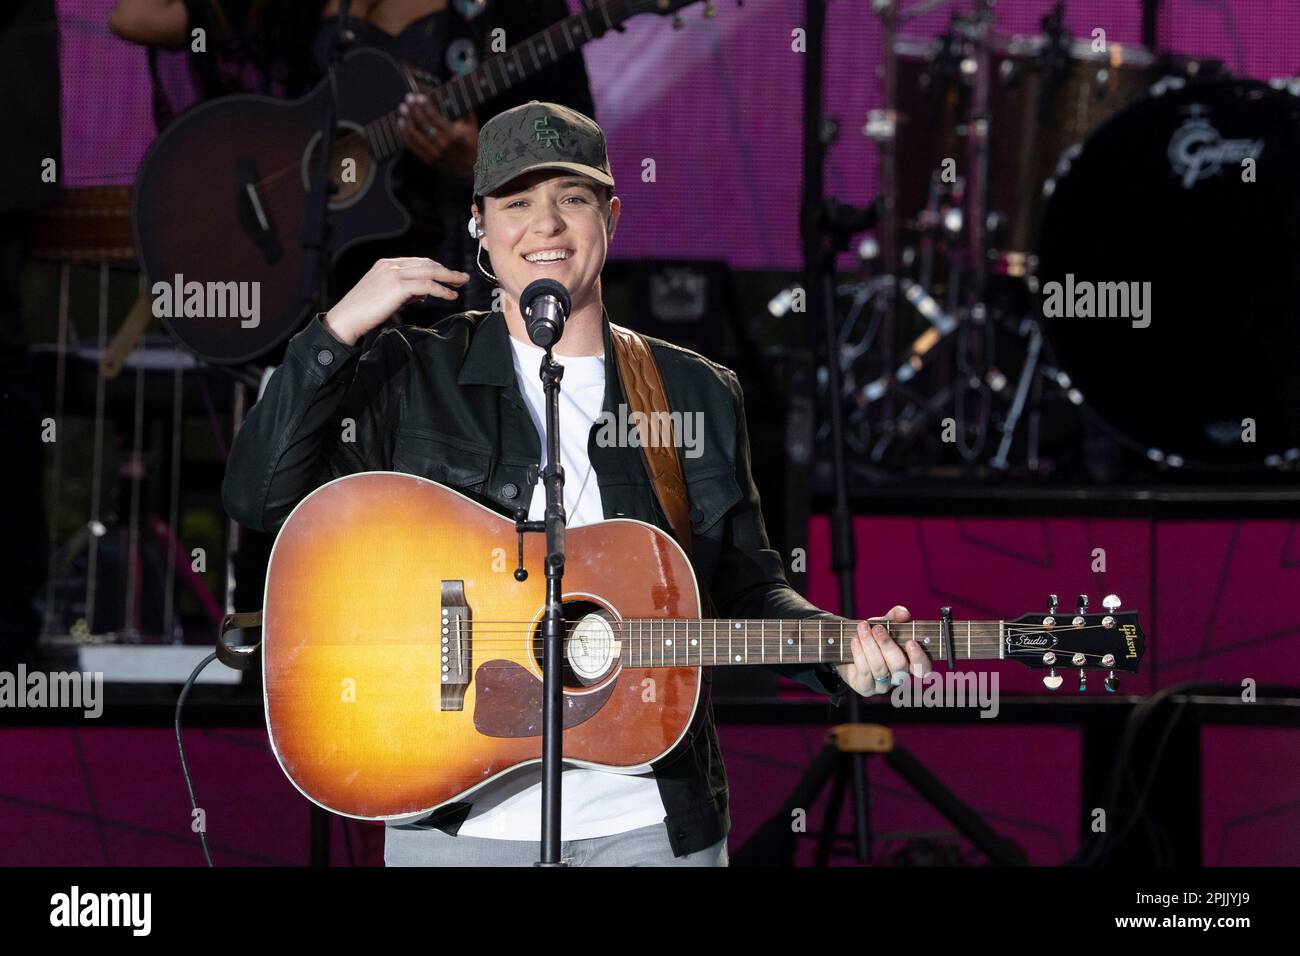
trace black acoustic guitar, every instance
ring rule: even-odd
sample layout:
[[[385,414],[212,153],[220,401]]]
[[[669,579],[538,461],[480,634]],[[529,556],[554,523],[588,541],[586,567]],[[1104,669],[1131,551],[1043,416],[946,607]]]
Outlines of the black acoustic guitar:
[[[168,307],[154,309],[181,345],[209,362],[228,365],[258,358],[301,325],[314,301],[300,289],[307,258],[299,242],[313,175],[318,168],[320,141],[329,92],[325,82],[300,99],[289,102],[252,94],[224,97],[199,106],[174,121],[154,142],[139,170],[133,194],[136,247],[150,284],[165,283],[181,294],[167,296]],[[377,50],[363,49],[345,54],[337,70],[336,130],[329,165],[336,191],[330,198],[330,233],[325,257],[331,263],[355,243],[401,234],[411,219],[393,195],[390,172],[403,147],[397,124],[397,108],[409,92],[422,90],[445,117],[460,118],[537,72],[641,13],[672,15],[695,0],[601,0],[441,85]],[[241,293],[245,307],[256,301],[255,317],[235,309]]]

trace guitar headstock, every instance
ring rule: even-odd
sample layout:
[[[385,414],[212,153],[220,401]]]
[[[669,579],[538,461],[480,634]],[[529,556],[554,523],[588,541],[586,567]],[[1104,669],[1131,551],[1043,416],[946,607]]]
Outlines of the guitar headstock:
[[[1050,595],[1047,613],[1027,614],[1005,624],[1004,658],[1018,661],[1030,667],[1050,670],[1043,680],[1048,689],[1056,690],[1064,680],[1055,669],[1079,669],[1080,690],[1086,689],[1086,676],[1089,669],[1106,670],[1105,688],[1109,691],[1117,690],[1118,682],[1113,676],[1115,671],[1137,672],[1145,650],[1145,638],[1136,611],[1121,612],[1119,597],[1109,594],[1103,601],[1104,613],[1090,615],[1086,595],[1080,595],[1076,612],[1058,612],[1056,596]]]

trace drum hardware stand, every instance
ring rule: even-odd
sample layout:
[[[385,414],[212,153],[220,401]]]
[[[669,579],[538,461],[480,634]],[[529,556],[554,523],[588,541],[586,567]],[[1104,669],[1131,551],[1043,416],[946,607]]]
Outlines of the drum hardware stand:
[[[942,42],[951,60],[952,36],[963,36],[974,47],[974,87],[970,112],[965,125],[967,175],[950,190],[956,204],[945,213],[938,194],[945,190],[932,181],[922,253],[920,284],[903,278],[897,203],[896,150],[897,114],[897,38],[899,24],[944,5],[943,0],[927,0],[901,12],[894,0],[877,0],[873,8],[881,19],[884,60],[881,76],[883,109],[873,111],[864,133],[878,145],[883,205],[879,230],[881,257],[890,302],[881,312],[890,319],[881,323],[885,369],[896,366],[891,356],[894,329],[899,328],[904,297],[933,326],[915,340],[894,372],[886,372],[856,392],[858,407],[884,399],[884,418],[897,424],[893,401],[894,387],[914,377],[935,345],[962,326],[957,342],[956,365],[962,379],[950,392],[954,400],[954,416],[965,423],[965,396],[971,389],[980,393],[979,421],[988,423],[992,400],[984,383],[991,368],[975,369],[967,357],[964,336],[984,330],[989,345],[980,355],[987,367],[993,333],[986,323],[985,291],[989,152],[988,143],[991,61],[990,33],[995,20],[992,0],[979,0],[972,15],[954,15],[955,32]],[[946,313],[926,291],[933,272],[933,232],[946,231],[964,246],[962,256],[949,256],[948,307]],[[962,439],[958,451],[967,462],[980,457],[987,428],[981,427],[973,445]],[[964,296],[959,288],[964,275],[971,277]],[[876,445],[873,458],[883,453],[884,445]],[[971,303],[964,309],[958,304],[969,295]],[[974,330],[964,328],[973,319]],[[834,384],[830,394],[840,396]],[[932,85],[931,96],[939,95]]]
[[[1020,374],[1011,406],[1004,419],[997,451],[989,463],[993,469],[1004,472],[1008,470],[1008,456],[1019,420],[1024,410],[1031,384],[1038,373],[1038,363],[1042,345],[1042,333],[1035,321],[1029,334],[1029,344],[1025,361]],[[1031,435],[1029,457],[1031,462],[1037,463],[1036,432]]]
[[[1071,37],[1064,25],[1064,0],[1058,0],[1051,13],[1043,16],[1040,22],[1044,43],[1036,58],[1036,67],[1043,79],[1038,95],[1037,114],[1040,123],[1048,121],[1051,115],[1052,97],[1070,69],[1069,56]]]
[[[988,148],[991,58],[990,35],[995,18],[992,0],[977,0],[976,7],[964,27],[975,48],[974,86],[972,91],[971,112],[967,122],[967,196],[969,203],[964,223],[967,229],[968,265],[972,275],[971,292],[975,304],[980,303],[985,292],[988,196]]]
[[[897,44],[899,27],[910,20],[947,5],[954,0],[922,0],[906,10],[900,9],[902,0],[873,0],[872,9],[880,19],[884,54],[880,73],[881,109],[871,111],[863,134],[877,146],[881,210],[877,231],[884,274],[897,281],[901,273],[902,259],[899,242],[897,164],[898,84]],[[898,295],[890,293],[889,307],[884,311],[880,340],[885,346],[884,363],[887,368],[892,366],[892,345],[896,329],[900,327],[902,303]],[[805,104],[805,117],[820,115],[820,73],[817,74],[817,113],[808,112],[809,102]],[[805,141],[805,174],[807,179],[811,154]],[[838,387],[831,387],[832,403],[842,402]],[[892,415],[892,400],[886,395],[885,415]],[[821,172],[817,169],[817,194],[814,200],[820,200]],[[835,363],[835,353],[828,353],[828,363]],[[812,80],[810,70],[805,86],[806,93]]]

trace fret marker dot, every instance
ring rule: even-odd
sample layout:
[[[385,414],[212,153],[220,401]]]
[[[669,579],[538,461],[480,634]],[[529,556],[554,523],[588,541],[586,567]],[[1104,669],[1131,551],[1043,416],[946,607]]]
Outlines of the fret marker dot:
[[[738,654],[736,655],[735,656],[735,660],[736,662],[740,662],[742,660],[742,656]]]
[[[694,647],[697,643],[697,639],[691,639],[690,641],[690,645]]]
[[[828,644],[834,644],[834,638],[828,638],[827,641]]]
[[[672,643],[672,639],[668,639],[664,642],[666,646],[670,646]]]
[[[736,629],[740,629],[741,628],[741,624],[737,621],[734,625],[735,630]]]

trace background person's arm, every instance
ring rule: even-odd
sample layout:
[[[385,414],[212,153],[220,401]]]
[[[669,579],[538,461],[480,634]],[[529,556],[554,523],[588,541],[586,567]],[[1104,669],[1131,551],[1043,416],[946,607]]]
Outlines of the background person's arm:
[[[189,41],[189,15],[184,0],[118,0],[109,17],[108,26],[113,33],[124,40],[145,46],[179,49]]]

